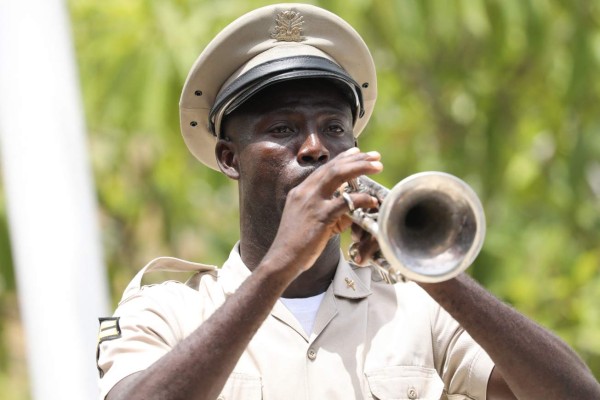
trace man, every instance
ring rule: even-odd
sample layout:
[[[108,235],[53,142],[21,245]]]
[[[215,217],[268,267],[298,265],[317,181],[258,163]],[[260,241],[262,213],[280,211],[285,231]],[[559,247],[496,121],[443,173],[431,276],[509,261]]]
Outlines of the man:
[[[559,339],[494,298],[465,274],[441,283],[385,283],[371,268],[347,263],[340,252],[339,233],[352,225],[347,215],[348,208],[377,208],[377,199],[365,193],[336,196],[339,187],[357,176],[375,174],[383,170],[378,152],[360,152],[356,142],[372,111],[376,96],[375,70],[369,51],[359,35],[341,18],[311,5],[285,4],[260,8],[231,23],[209,44],[193,66],[181,97],[181,125],[187,145],[199,161],[239,182],[240,240],[221,269],[169,258],[155,259],[133,279],[113,317],[101,319],[98,367],[101,375],[101,398],[114,399],[397,399],[401,398],[494,399],[600,398],[600,387],[580,358]],[[171,282],[140,288],[143,273],[158,269],[199,271],[185,284]],[[353,236],[359,243],[359,261],[364,264],[377,250],[377,243],[354,226]]]

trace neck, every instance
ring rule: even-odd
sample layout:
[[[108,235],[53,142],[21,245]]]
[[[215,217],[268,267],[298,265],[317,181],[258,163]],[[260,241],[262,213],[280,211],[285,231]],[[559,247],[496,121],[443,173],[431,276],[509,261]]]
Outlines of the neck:
[[[316,295],[325,292],[330,285],[332,281],[340,259],[340,240],[338,234],[329,241],[324,249],[311,268],[299,275],[288,287],[283,293],[283,297],[292,298],[302,298]],[[268,250],[270,246],[255,240],[248,240],[248,237],[242,234],[240,241],[240,253],[243,263],[252,271],[254,271]]]

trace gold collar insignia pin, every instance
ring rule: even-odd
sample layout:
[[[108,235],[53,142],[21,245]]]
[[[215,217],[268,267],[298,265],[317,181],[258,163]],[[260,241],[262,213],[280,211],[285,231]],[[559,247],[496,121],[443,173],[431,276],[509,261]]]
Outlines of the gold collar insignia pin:
[[[351,288],[354,292],[355,290],[355,282],[353,280],[346,277],[345,280],[347,287],[347,288]]]

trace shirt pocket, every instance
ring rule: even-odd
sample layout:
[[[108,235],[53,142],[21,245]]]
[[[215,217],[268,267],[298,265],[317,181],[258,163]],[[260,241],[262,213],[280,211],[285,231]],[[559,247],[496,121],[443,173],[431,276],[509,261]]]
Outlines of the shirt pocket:
[[[229,377],[221,393],[217,398],[217,400],[262,400],[262,385],[261,378],[258,376],[234,372]]]
[[[366,373],[366,378],[373,398],[379,400],[410,400],[419,399],[438,400],[443,397],[444,385],[436,370],[432,368],[413,366],[392,366],[371,371]]]

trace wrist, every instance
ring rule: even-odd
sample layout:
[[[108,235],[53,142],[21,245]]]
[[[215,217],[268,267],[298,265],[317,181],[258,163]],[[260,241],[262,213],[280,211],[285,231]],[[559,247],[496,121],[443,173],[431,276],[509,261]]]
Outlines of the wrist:
[[[298,263],[294,263],[290,258],[288,254],[281,254],[276,251],[269,250],[262,259],[253,273],[263,277],[266,283],[275,287],[280,288],[282,292],[293,281],[302,273],[302,269],[298,268]]]

